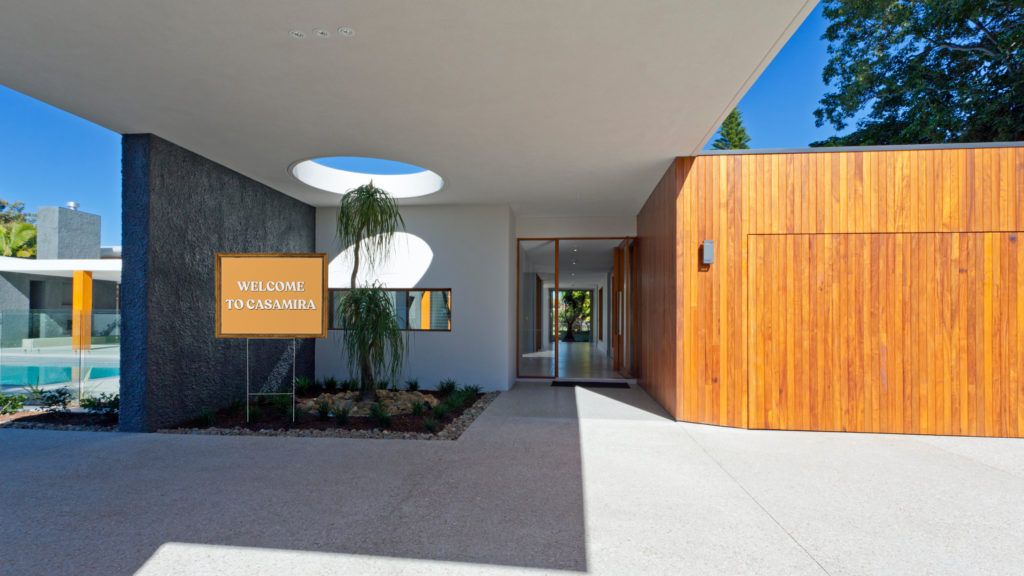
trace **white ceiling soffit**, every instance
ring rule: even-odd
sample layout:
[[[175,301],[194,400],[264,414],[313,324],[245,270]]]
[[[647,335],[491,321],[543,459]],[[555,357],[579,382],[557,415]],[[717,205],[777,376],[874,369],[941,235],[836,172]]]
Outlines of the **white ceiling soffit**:
[[[674,156],[695,154],[814,5],[816,0],[581,0],[508,2],[393,0],[386,2],[339,2],[335,0],[230,0],[186,3],[155,0],[50,0],[6,3],[0,25],[0,83],[120,133],[151,132],[317,207],[335,205],[336,195],[300,183],[288,171],[297,160],[325,156],[358,156],[390,159],[425,167],[441,175],[449,185],[436,194],[401,201],[409,204],[510,203],[518,216],[635,216]],[[314,28],[332,32],[326,39],[313,34]],[[305,31],[305,39],[291,37],[289,30]],[[355,35],[338,34],[339,27],[351,28]]]

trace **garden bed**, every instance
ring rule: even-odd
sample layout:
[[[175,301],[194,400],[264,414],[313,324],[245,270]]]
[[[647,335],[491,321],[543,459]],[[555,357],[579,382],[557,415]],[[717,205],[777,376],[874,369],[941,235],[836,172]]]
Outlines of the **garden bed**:
[[[0,415],[0,428],[37,429],[83,431],[117,431],[117,420],[112,421],[108,418],[86,413],[62,413],[35,411],[22,411],[14,414]]]
[[[292,423],[290,413],[277,409],[268,414],[268,407],[262,407],[263,416],[259,422],[246,422],[244,405],[223,409],[213,414],[211,424],[208,415],[204,422],[196,419],[174,428],[162,429],[158,433],[211,435],[317,437],[418,439],[429,440],[456,440],[497,396],[498,392],[475,394],[472,400],[452,409],[442,418],[436,418],[434,408],[426,409],[420,414],[395,414],[390,425],[383,427],[378,420],[368,416],[351,416],[346,424],[338,425],[332,416],[322,418],[316,413],[304,412]],[[437,426],[435,432],[428,432],[423,425],[426,419],[436,420]],[[438,404],[438,392],[424,391],[423,395],[430,395],[434,401],[431,406]],[[300,398],[296,404],[307,406],[317,398]]]

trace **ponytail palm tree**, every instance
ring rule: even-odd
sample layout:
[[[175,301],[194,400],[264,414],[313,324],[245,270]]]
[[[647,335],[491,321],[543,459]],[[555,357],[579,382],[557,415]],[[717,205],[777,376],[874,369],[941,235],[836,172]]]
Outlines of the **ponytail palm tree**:
[[[407,346],[398,321],[395,305],[386,291],[377,283],[367,286],[357,286],[357,277],[361,264],[372,270],[385,261],[389,254],[399,227],[404,228],[404,222],[399,212],[396,200],[386,191],[375,186],[372,182],[347,192],[340,202],[337,218],[337,237],[341,248],[353,247],[354,262],[349,291],[344,293],[338,305],[337,313],[343,324],[343,347],[350,373],[360,373],[360,400],[371,401],[376,399],[375,378],[382,376],[391,381],[398,381],[406,354]]]

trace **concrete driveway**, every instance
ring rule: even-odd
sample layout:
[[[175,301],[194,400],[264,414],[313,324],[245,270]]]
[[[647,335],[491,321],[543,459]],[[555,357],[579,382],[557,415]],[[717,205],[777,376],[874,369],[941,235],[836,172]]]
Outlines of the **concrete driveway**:
[[[744,431],[674,422],[641,390],[578,390],[522,383],[500,397],[457,442],[192,436],[0,430],[0,574],[503,574],[520,573],[671,574],[1016,574],[1024,568],[1024,440]]]

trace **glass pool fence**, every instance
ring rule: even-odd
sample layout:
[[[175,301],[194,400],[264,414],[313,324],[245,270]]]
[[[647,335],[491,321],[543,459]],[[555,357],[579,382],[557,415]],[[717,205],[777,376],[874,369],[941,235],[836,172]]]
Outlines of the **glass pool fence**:
[[[66,387],[79,398],[108,393],[119,394],[120,352],[120,314],[113,310],[96,310],[85,312],[66,310],[31,310],[27,311],[0,311],[0,392],[7,394],[24,394],[33,398],[44,392]]]

